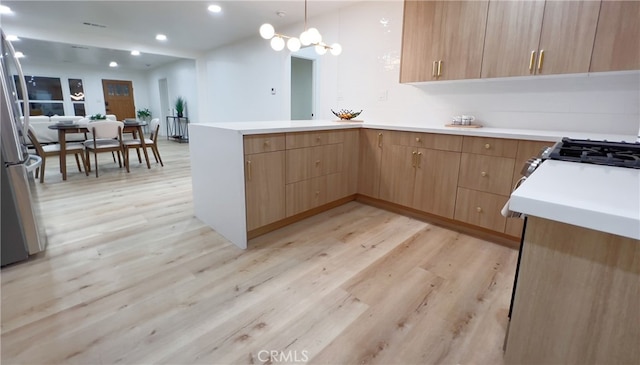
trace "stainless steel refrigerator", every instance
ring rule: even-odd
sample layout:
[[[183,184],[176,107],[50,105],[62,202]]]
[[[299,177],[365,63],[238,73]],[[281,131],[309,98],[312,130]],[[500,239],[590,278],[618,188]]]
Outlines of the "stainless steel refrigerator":
[[[0,29],[1,38],[0,71],[0,122],[1,168],[0,224],[0,256],[1,266],[27,259],[29,256],[44,250],[47,242],[45,230],[40,218],[40,207],[38,201],[36,184],[33,171],[43,162],[39,156],[29,154],[26,146],[29,110],[28,95],[23,73],[11,43],[6,40],[4,32]],[[16,83],[20,88],[21,94],[17,92]],[[20,95],[24,101],[18,100]]]

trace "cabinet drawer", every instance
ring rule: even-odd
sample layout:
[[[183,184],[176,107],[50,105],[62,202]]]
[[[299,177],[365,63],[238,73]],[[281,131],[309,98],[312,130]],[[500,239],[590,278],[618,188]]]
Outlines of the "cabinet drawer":
[[[286,216],[288,217],[308,210],[339,199],[347,195],[346,189],[346,185],[342,184],[342,173],[337,173],[318,177],[286,185]]]
[[[506,218],[502,216],[500,211],[508,199],[508,197],[464,188],[458,188],[455,211],[455,219],[461,221],[495,231],[502,232],[505,230]]]
[[[285,149],[285,133],[279,134],[270,134],[250,135],[244,136],[244,155],[251,154],[277,151]]]
[[[515,158],[517,153],[518,145],[518,140],[492,138],[463,136],[462,152],[501,157]]]
[[[316,146],[340,143],[344,142],[346,131],[333,130],[331,131],[318,131],[294,133],[286,133],[286,149],[292,149]]]
[[[291,183],[333,173],[342,172],[343,160],[343,144],[330,144],[321,146],[295,149],[286,151],[286,182]]]
[[[457,152],[461,151],[462,145],[462,136],[449,135],[445,134],[422,133],[418,132],[405,132],[391,131],[386,133],[384,142],[385,144],[418,147],[430,149],[453,151]]]
[[[512,186],[511,185],[515,160],[510,158],[486,156],[466,153],[461,153],[461,159],[458,186],[502,195],[510,195]]]

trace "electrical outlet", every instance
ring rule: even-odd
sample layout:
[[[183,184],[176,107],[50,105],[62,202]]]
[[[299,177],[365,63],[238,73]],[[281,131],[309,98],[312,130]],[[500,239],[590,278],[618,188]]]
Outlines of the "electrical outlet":
[[[271,95],[276,95],[276,89],[275,88],[271,88]]]

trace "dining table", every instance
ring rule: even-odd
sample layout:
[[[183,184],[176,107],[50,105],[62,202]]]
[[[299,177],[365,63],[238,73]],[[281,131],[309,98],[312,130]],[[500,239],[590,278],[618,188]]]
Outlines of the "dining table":
[[[90,133],[90,122],[87,124],[81,124],[71,121],[62,121],[48,126],[49,129],[56,130],[58,131],[58,139],[60,146],[60,153],[59,158],[62,176],[63,181],[67,179],[66,158],[66,135],[74,133]],[[132,133],[134,138],[139,138],[135,136],[140,136],[141,145],[145,158],[147,166],[150,170],[150,163],[144,136],[143,127],[147,125],[147,122],[143,121],[128,121],[123,123],[122,133]]]

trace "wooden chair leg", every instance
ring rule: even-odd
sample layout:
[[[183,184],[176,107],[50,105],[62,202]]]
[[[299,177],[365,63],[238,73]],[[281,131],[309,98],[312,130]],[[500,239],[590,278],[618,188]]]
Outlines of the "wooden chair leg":
[[[89,150],[86,150],[85,153],[86,168],[87,172],[89,172],[91,171],[90,160]]]
[[[96,174],[96,178],[98,178],[98,169],[99,171],[98,164],[97,151],[94,151],[95,170]]]
[[[156,154],[158,159],[159,159],[161,166],[164,166],[159,151],[157,147],[158,146],[154,144],[152,147],[152,150],[153,148],[155,154]]]
[[[126,147],[124,149],[124,159],[126,170],[129,174],[130,170],[130,158],[129,153],[130,155],[129,149],[130,148]]]
[[[138,157],[139,163],[142,163],[140,151],[140,148],[136,148],[137,155]]]
[[[46,163],[46,157],[44,158],[42,158],[42,163],[40,167],[40,183],[44,183],[44,178]]]
[[[82,172],[78,155],[78,152],[77,152],[75,153],[74,154],[75,158],[79,172]]]
[[[123,164],[122,166],[121,155],[120,151],[115,152],[117,153],[119,167],[122,168]]]
[[[81,152],[80,154],[83,164],[86,176],[89,176],[89,170],[87,166],[87,159],[85,158],[85,154]]]
[[[116,162],[116,160],[114,152],[112,150],[112,155],[114,163]]]

